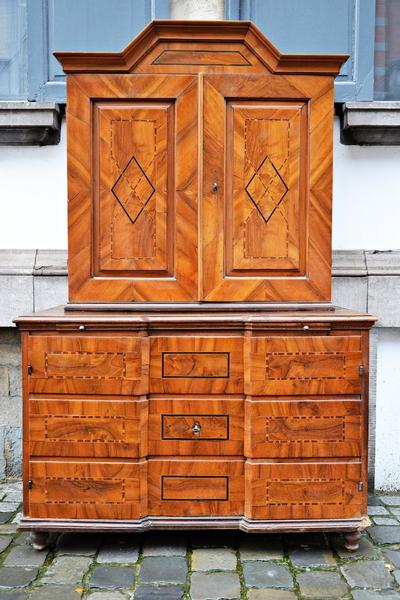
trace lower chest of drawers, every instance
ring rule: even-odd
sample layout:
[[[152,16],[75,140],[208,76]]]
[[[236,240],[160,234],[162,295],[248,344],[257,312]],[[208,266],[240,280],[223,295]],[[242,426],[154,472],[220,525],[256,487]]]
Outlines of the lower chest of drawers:
[[[240,517],[256,521],[347,519],[362,517],[365,511],[366,441],[364,385],[361,368],[365,355],[365,339],[360,332],[340,332],[330,336],[321,334],[247,337],[240,335],[160,336],[85,334],[26,334],[24,402],[25,493],[24,512],[29,519],[115,520],[130,521],[153,517],[189,518]]]

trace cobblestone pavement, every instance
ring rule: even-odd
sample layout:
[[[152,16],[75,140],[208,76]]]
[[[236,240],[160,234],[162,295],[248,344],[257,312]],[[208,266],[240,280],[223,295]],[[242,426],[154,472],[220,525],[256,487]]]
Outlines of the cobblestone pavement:
[[[64,534],[54,538],[50,549],[42,552],[35,551],[29,544],[29,534],[17,532],[21,495],[21,482],[0,484],[0,600],[228,600],[232,599],[249,600],[337,599],[348,600],[400,599],[400,496],[371,496],[369,512],[374,524],[362,538],[359,551],[351,554],[344,549],[341,537],[333,534],[295,534],[259,536],[230,532],[193,533],[155,532],[139,535]]]

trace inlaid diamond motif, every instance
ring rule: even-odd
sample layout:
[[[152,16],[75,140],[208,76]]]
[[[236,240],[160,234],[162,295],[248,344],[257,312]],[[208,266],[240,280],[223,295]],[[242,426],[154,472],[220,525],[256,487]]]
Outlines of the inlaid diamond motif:
[[[270,220],[275,211],[281,203],[288,191],[288,188],[272,161],[266,156],[244,189],[266,224]]]
[[[137,220],[150,200],[155,191],[155,189],[141,166],[134,156],[133,156],[127,164],[125,168],[120,175],[111,190],[114,196],[132,223],[133,225]]]

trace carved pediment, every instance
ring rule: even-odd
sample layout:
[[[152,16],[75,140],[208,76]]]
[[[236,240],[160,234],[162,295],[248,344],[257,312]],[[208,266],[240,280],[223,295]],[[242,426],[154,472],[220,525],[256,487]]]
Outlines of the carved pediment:
[[[245,21],[183,21],[160,20],[151,22],[122,52],[112,53],[102,53],[58,52],[54,53],[66,73],[80,72],[115,73],[146,73],[187,72],[220,72],[228,69],[230,73],[259,72],[264,71],[280,74],[317,74],[336,75],[348,57],[347,55],[284,55],[278,50],[253,23]]]

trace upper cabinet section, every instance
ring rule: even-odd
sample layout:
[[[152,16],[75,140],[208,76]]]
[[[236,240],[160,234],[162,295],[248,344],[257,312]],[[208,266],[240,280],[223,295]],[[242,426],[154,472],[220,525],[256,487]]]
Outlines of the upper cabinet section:
[[[332,128],[334,77],[347,57],[342,55],[282,55],[251,22],[202,22],[154,21],[121,53],[56,53],[68,77],[69,277],[70,302],[250,302],[330,302]]]

